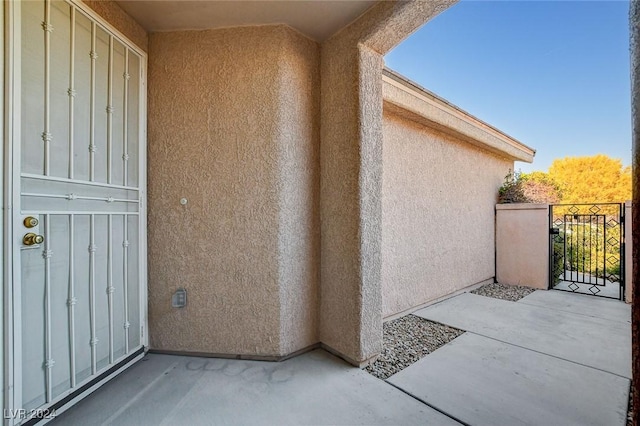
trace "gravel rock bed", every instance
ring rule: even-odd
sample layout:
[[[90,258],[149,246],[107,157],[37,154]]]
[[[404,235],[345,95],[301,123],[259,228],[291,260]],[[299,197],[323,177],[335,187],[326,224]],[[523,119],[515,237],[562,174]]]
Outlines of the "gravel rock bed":
[[[400,371],[464,333],[465,332],[442,324],[437,323],[412,315],[408,315],[383,324],[383,351],[377,360],[364,369],[379,379],[385,379]]]
[[[470,292],[472,293],[483,296],[506,300],[513,301],[517,301],[534,292],[536,290],[528,287],[520,286],[506,285],[498,283],[488,283]]]

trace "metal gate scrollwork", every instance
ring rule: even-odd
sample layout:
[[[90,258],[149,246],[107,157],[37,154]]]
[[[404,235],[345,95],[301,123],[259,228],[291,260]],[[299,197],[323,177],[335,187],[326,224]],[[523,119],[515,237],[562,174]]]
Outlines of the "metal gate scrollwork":
[[[624,279],[624,203],[600,203],[598,204],[567,204],[551,205],[549,211],[550,234],[549,249],[549,273],[550,279],[549,288],[623,300],[625,284]]]

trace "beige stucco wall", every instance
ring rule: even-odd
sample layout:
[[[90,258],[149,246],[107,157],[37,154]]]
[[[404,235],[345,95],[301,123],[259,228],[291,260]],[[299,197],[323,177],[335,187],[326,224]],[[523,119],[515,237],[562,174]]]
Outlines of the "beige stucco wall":
[[[323,43],[321,53],[321,205],[321,278],[320,339],[327,346],[354,364],[361,365],[376,357],[382,349],[381,236],[382,140],[382,83],[383,55],[430,19],[455,2],[450,0],[408,2],[379,2],[354,22]]]
[[[318,342],[319,280],[320,221],[319,208],[320,175],[319,164],[320,133],[319,104],[320,100],[319,45],[284,26],[283,31],[284,42],[280,44],[281,58],[279,65],[279,84],[280,90],[278,116],[278,186],[279,202],[278,257],[281,308],[280,315],[280,354],[288,354]]]
[[[148,34],[143,28],[114,1],[104,0],[83,0],[83,2],[124,35],[140,48],[146,52],[148,51]]]
[[[319,46],[284,25],[151,34],[149,50],[148,139],[149,235],[149,319],[151,348],[193,352],[274,356],[286,354],[317,342],[318,230],[318,122]],[[188,290],[188,305],[184,309],[171,309],[171,294],[180,286]],[[180,204],[181,197],[189,200],[185,206]]]
[[[494,277],[495,265],[494,234],[494,208],[498,190],[513,162],[441,132],[389,112],[385,108],[383,132],[382,241],[382,284],[383,316],[387,317]]]
[[[456,1],[438,0],[426,2],[381,2],[320,46],[283,27],[252,27],[211,31],[152,34],[149,43],[149,171],[149,320],[152,348],[196,352],[263,355],[283,354],[321,340],[325,346],[357,365],[376,356],[382,348],[380,265],[382,107],[381,78],[383,55],[431,18]],[[189,289],[189,307],[173,311],[169,302],[171,293],[181,285]],[[117,27],[135,40],[125,16]],[[295,85],[279,79],[291,71],[299,77]],[[322,123],[322,154],[318,154],[318,123]],[[119,15],[111,5],[101,13]],[[182,196],[190,200],[185,207],[178,204]],[[300,59],[291,61],[287,55],[296,52]],[[322,227],[322,247],[319,240],[318,226]],[[312,196],[322,187],[319,201]],[[319,118],[316,101],[321,93]],[[318,275],[322,276],[322,289],[318,289]]]
[[[498,204],[496,208],[496,276],[497,281],[504,284],[521,285],[541,289],[548,289],[549,280],[549,229],[548,204]]]

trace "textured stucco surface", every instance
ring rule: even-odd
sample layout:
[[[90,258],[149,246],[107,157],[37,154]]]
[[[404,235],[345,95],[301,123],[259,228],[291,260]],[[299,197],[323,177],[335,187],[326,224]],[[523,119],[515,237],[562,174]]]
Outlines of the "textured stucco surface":
[[[545,204],[498,204],[496,208],[496,280],[501,284],[520,285],[541,289],[547,289],[549,284],[549,207]]]
[[[514,162],[476,147],[453,137],[385,110],[383,135],[382,236],[382,289],[384,318],[409,309],[493,277],[495,265],[494,209],[498,189]]]
[[[382,56],[418,28],[454,2],[448,1],[381,2],[370,9],[357,20],[322,44],[321,53],[321,206],[321,284],[320,341],[355,364],[367,361],[378,354],[382,348],[381,228],[382,220],[381,198],[382,184]]]
[[[150,38],[149,83],[149,243],[149,314],[151,347],[157,349],[209,353],[265,355],[282,355],[317,342],[318,229],[317,204],[318,180],[317,162],[318,130],[318,70],[319,52],[316,44],[283,25],[152,34]],[[188,306],[182,309],[171,308],[171,294],[180,286],[188,290]],[[183,206],[179,202],[182,197],[189,201]]]
[[[145,29],[141,26],[114,1],[102,0],[83,0],[83,2],[108,22],[140,48],[146,52],[148,51],[148,35]]]
[[[281,335],[280,354],[288,354],[318,342],[320,221],[319,208],[320,173],[319,166],[320,126],[319,115],[320,95],[319,46],[314,42],[287,28],[283,28],[284,42],[280,44],[282,58],[279,64],[279,75],[278,146],[278,186],[279,202],[278,261],[281,308]]]

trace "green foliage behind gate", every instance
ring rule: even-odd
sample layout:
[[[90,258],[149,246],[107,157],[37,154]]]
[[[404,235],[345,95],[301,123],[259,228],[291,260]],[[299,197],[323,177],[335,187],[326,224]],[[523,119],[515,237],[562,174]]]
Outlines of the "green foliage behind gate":
[[[607,282],[624,284],[623,263],[624,205],[620,203],[553,205],[550,208],[551,239],[550,248],[551,275],[550,279],[552,288],[562,281],[573,283],[568,286],[573,292],[579,287],[575,284],[589,284],[591,293],[596,294],[601,290],[596,287],[606,285]]]

